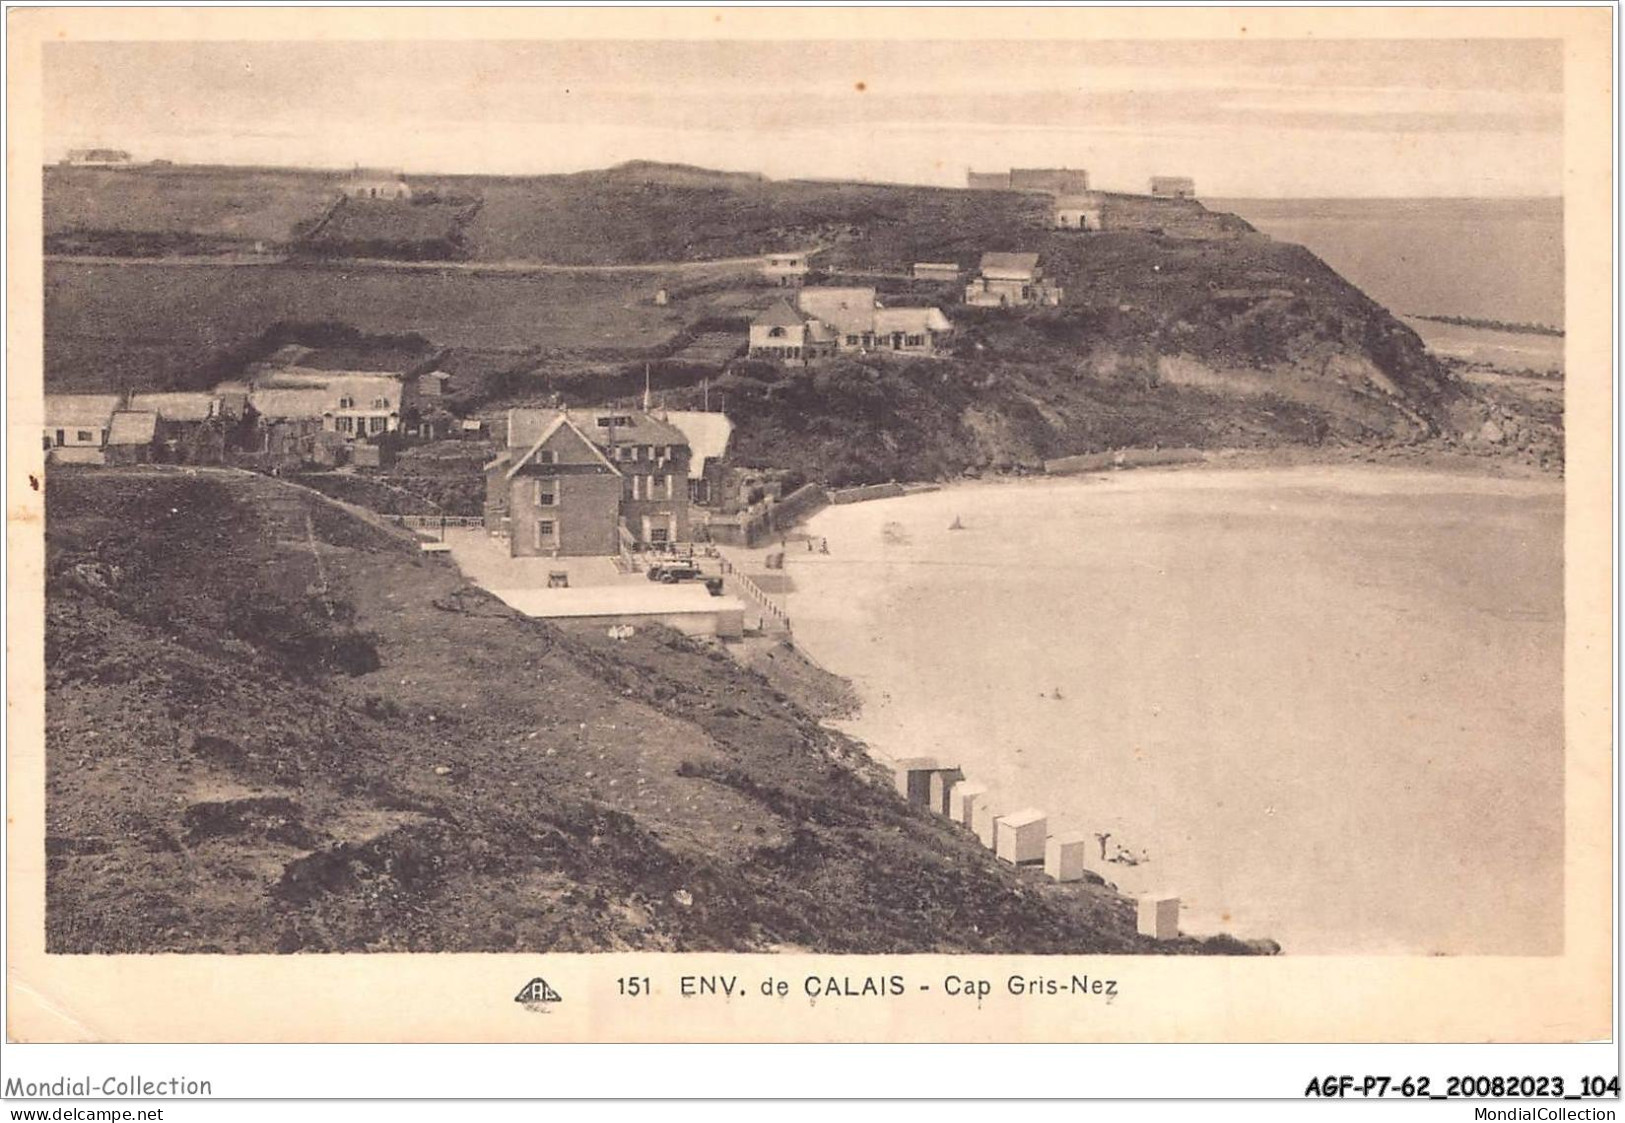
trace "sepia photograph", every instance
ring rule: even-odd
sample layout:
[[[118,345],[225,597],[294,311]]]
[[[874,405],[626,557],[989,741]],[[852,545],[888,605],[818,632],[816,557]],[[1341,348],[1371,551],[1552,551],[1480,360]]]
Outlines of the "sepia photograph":
[[[980,956],[1021,957],[1074,990],[1103,982],[1059,957],[1264,959],[1552,961],[1610,940],[1609,819],[1576,815],[1570,702],[1591,697],[1590,794],[1608,801],[1607,611],[1587,615],[1588,678],[1568,679],[1578,641],[1566,533],[1608,534],[1609,511],[1569,493],[1574,382],[1606,405],[1612,371],[1569,350],[1563,35],[1383,34],[1376,10],[1360,35],[1210,33],[1113,35],[938,36],[857,9],[852,33],[714,34],[572,35],[418,35],[67,35],[38,45],[38,146],[8,176],[34,182],[30,253],[39,253],[36,367],[10,363],[11,464],[42,515],[39,584],[41,838],[9,841],[39,855],[41,951],[56,964],[124,957],[327,970],[448,954],[514,957],[505,1018],[573,997],[546,957],[616,956],[621,999],[656,953],[751,954],[749,971],[825,956],[794,992],[815,999],[956,990],[908,965],[967,956],[959,985]],[[1528,1030],[1573,1036],[1561,1011]]]

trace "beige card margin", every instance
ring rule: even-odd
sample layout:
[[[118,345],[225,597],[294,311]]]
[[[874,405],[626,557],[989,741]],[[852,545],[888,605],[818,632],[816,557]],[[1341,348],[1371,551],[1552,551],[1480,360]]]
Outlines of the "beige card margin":
[[[394,1041],[865,1041],[1390,1042],[1606,1040],[1612,1021],[1613,797],[1610,694],[1611,567],[1611,14],[1609,9],[1202,9],[778,9],[539,10],[321,9],[14,10],[9,13],[8,440],[8,1039],[33,1042]],[[1566,494],[1566,953],[1548,958],[1283,957],[1266,961],[1071,957],[626,955],[45,956],[43,948],[44,852],[42,497],[29,483],[43,471],[37,437],[42,406],[41,43],[69,39],[918,39],[926,25],[934,39],[1557,38],[1565,40],[1568,467]],[[770,976],[904,974],[911,993],[894,1000],[684,1000],[675,994],[679,973],[736,973],[750,986]],[[1076,972],[1120,980],[1115,1003],[991,1000],[980,1009],[940,991],[948,973],[999,980],[1010,974],[1064,976]],[[512,1001],[523,982],[541,973],[568,999],[540,1017]],[[653,976],[659,993],[651,1002],[617,999],[614,979],[631,974]]]

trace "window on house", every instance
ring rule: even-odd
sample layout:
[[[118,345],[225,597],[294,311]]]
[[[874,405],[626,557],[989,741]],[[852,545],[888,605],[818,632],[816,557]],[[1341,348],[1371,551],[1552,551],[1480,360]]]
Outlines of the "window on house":
[[[92,431],[80,430],[76,432],[76,440],[80,443],[91,443],[94,439],[94,435]]]
[[[379,398],[373,400],[373,408],[388,408],[389,404],[388,398]]]
[[[368,423],[369,431],[373,433],[379,433],[384,431],[386,427],[387,419],[382,417],[375,417],[369,419]]]
[[[350,397],[341,397],[339,401],[339,409],[354,408],[354,399]]]
[[[43,435],[43,448],[48,451],[52,446],[52,441],[50,435]]]
[[[596,423],[599,428],[628,427],[632,426],[632,418],[628,415],[607,415],[598,418]]]
[[[669,533],[667,528],[661,527],[652,527],[650,531],[650,539],[652,544],[659,545],[666,544],[669,540]]]
[[[539,520],[537,523],[537,535],[539,540],[550,540],[556,538],[557,526],[555,520]]]
[[[912,347],[920,347],[925,345],[925,336],[920,334],[908,335],[906,339],[906,345]]]
[[[557,455],[554,450],[538,450],[537,459],[538,464],[557,464]]]
[[[346,433],[352,432],[353,426],[353,419],[349,417],[340,417],[336,419],[336,427],[338,431]]]
[[[539,492],[537,501],[539,506],[546,507],[557,506],[557,494],[555,490],[545,490]]]
[[[55,442],[58,447],[66,444],[65,431],[61,429],[55,430]]]
[[[856,346],[860,345],[860,336],[855,334],[849,334],[846,338],[846,342],[848,346]]]
[[[787,334],[786,329],[778,326],[773,326],[767,333],[769,338],[784,338]]]

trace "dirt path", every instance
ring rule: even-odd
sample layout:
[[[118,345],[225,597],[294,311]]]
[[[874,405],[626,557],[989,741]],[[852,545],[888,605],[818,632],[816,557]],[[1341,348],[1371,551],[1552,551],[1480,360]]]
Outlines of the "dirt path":
[[[381,271],[452,271],[474,273],[537,274],[588,274],[701,272],[709,270],[754,267],[762,261],[759,255],[718,259],[597,265],[552,263],[519,260],[495,261],[406,261],[368,258],[342,258],[315,260],[297,260],[284,256],[223,257],[121,257],[86,255],[47,255],[45,260],[50,263],[91,265],[166,266],[205,268],[265,267],[283,265],[324,268],[361,269]]]

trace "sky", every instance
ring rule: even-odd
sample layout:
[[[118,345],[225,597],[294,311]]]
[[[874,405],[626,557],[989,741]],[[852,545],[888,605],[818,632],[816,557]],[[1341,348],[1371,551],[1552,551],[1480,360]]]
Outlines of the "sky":
[[[1562,62],[1558,40],[921,42],[923,41],[82,42],[45,47],[45,135],[48,160],[73,147],[118,147],[140,159],[329,167],[384,166],[412,173],[520,174],[569,172],[643,158],[770,175],[963,185],[965,171],[1025,166],[1086,168],[1097,188],[1141,191],[1152,174],[1190,175],[1209,197],[1502,197],[1562,193]]]

